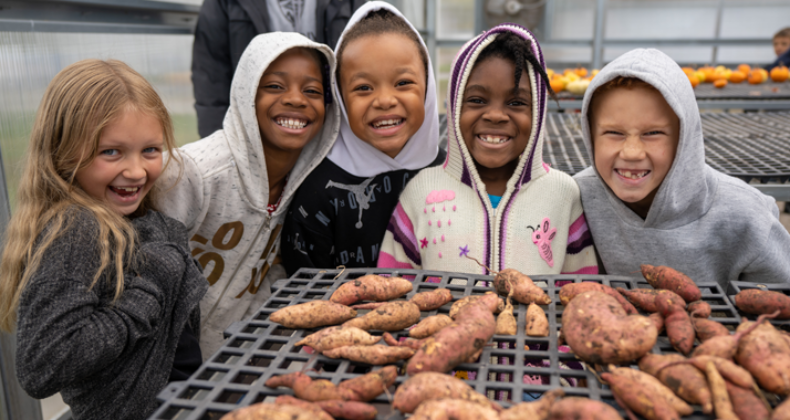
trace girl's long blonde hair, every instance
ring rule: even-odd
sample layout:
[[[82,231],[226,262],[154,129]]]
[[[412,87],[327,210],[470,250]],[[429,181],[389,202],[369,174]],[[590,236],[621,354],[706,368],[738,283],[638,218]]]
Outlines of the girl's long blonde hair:
[[[161,122],[165,151],[175,151],[172,123],[165,106],[151,85],[138,73],[121,61],[89,59],[72,64],[58,73],[49,84],[39,107],[31,135],[24,168],[17,194],[17,206],[6,232],[0,270],[0,329],[11,332],[15,327],[17,310],[22,292],[41,264],[44,253],[60,235],[70,227],[77,209],[85,210],[94,216],[98,226],[97,251],[101,255],[100,265],[93,277],[92,288],[108,268],[114,268],[116,275],[115,300],[122,294],[124,282],[124,269],[133,261],[136,237],[135,230],[130,222],[103,202],[88,195],[75,182],[76,171],[88,166],[97,155],[102,130],[127,110],[139,111],[155,117]],[[144,211],[151,208],[156,187],[152,189],[142,202],[138,211]],[[178,157],[171,153],[171,157],[179,163]]]

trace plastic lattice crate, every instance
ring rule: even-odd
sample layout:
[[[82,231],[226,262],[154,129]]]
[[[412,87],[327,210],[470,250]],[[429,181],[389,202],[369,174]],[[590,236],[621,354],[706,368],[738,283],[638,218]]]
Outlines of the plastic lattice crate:
[[[455,299],[465,296],[483,294],[493,289],[489,285],[491,276],[415,270],[361,269],[335,270],[302,269],[289,279],[277,281],[272,288],[272,295],[251,319],[233,324],[226,332],[227,341],[188,381],[172,383],[159,394],[162,404],[150,419],[184,420],[215,419],[234,409],[263,401],[273,401],[276,396],[293,393],[287,388],[270,389],[262,385],[272,376],[303,370],[314,378],[326,379],[336,383],[359,376],[377,368],[366,364],[314,355],[306,349],[294,344],[319,329],[303,330],[288,329],[267,320],[269,315],[282,307],[330,297],[334,290],[343,283],[370,273],[413,278],[414,288],[406,297],[436,288],[449,288]],[[587,397],[616,405],[607,386],[603,385],[570,353],[558,351],[557,338],[561,325],[563,307],[557,297],[561,286],[569,282],[591,281],[629,289],[650,287],[644,280],[627,277],[596,275],[553,275],[531,277],[536,284],[545,289],[552,300],[551,304],[542,306],[549,320],[550,332],[549,337],[530,337],[525,335],[525,316],[527,305],[514,303],[519,333],[514,336],[495,335],[477,362],[459,365],[451,374],[464,379],[472,388],[505,406],[537,398],[547,390],[562,386],[567,395]],[[737,311],[718,284],[700,285],[704,298],[712,307],[712,318],[734,329],[739,319]],[[379,409],[379,419],[395,420],[404,418],[399,412],[392,413],[386,395],[381,395],[371,403]],[[652,351],[657,354],[674,352],[665,335],[661,335]],[[451,303],[436,310],[422,312],[423,317],[449,312]],[[686,419],[709,419],[698,411]],[[407,336],[406,330],[393,333],[395,337]],[[399,375],[396,386],[408,378],[404,375]],[[376,336],[382,332],[370,331]]]
[[[727,295],[733,306],[735,306],[735,295],[743,290],[750,289],[758,289],[778,292],[790,296],[790,284],[786,283],[782,284],[763,284],[747,282],[734,281],[729,283],[728,288]],[[774,326],[787,332],[790,332],[790,320],[769,320]],[[751,320],[755,320],[758,315],[744,314],[739,311],[744,316]]]

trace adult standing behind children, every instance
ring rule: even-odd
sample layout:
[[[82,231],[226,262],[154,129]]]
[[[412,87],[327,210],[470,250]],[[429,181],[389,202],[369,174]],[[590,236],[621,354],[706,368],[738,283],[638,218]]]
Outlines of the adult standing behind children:
[[[312,40],[334,46],[353,12],[367,0],[205,0],[202,4],[195,31],[192,61],[192,78],[198,122],[198,134],[205,138],[215,131],[223,128],[223,120],[230,104],[231,82],[243,51],[256,35],[271,32],[298,32]]]
[[[204,273],[211,286],[201,303],[201,346],[204,357],[212,356],[224,340],[222,333],[231,323],[248,318],[270,297],[271,280],[284,277],[282,266],[276,263],[281,223],[295,190],[328,153],[338,133],[340,115],[333,99],[329,74],[335,67],[334,54],[328,46],[316,43],[299,34],[276,32],[257,36],[244,52],[233,80],[230,105],[221,130],[197,142],[186,145],[180,150],[184,163],[184,178],[162,196],[157,206],[165,213],[184,223],[188,230],[192,252],[204,268]],[[177,180],[176,171],[167,171],[165,189]]]
[[[695,95],[682,70],[671,58],[656,49],[636,49],[619,57],[603,68],[593,80],[584,96],[582,114],[582,127],[585,145],[594,165],[576,175],[593,240],[608,274],[629,275],[639,270],[641,264],[666,265],[685,273],[697,282],[717,282],[725,288],[729,281],[738,280],[765,283],[789,282],[790,276],[790,235],[780,223],[775,201],[744,182],[716,171],[705,163],[702,127]]]
[[[381,242],[401,191],[416,173],[427,166],[438,165],[445,157],[439,146],[439,124],[435,81],[426,47],[415,28],[409,24],[395,7],[377,0],[366,4],[355,13],[337,45],[338,69],[334,76],[343,117],[339,136],[328,156],[305,181],[297,193],[287,215],[283,230],[282,257],[289,275],[302,267],[376,267]]]

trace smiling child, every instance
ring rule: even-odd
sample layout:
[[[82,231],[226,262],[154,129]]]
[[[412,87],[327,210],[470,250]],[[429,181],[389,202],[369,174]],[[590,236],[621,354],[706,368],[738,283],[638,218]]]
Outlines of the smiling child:
[[[439,148],[439,127],[435,83],[427,50],[418,33],[392,5],[374,0],[365,4],[354,14],[339,41],[337,49],[338,67],[335,77],[343,114],[339,137],[328,156],[305,181],[292,202],[283,229],[282,257],[288,273],[292,274],[302,267],[332,268],[342,264],[348,267],[375,267],[379,256],[379,248],[391,214],[403,189],[420,169],[441,163],[445,155]]]
[[[448,100],[448,155],[444,166],[423,170],[409,185],[403,193],[389,223],[379,258],[379,267],[396,268],[412,268],[486,274],[488,270],[466,257],[474,257],[492,270],[513,268],[528,274],[597,273],[595,254],[582,210],[578,187],[569,175],[550,168],[542,162],[543,127],[549,93],[542,55],[537,42],[528,30],[513,24],[504,24],[487,31],[466,44],[459,53],[452,68]]]
[[[697,103],[692,89],[680,67],[668,56],[655,49],[637,49],[623,55],[606,66],[593,80],[584,97],[582,126],[585,143],[595,165],[576,175],[591,232],[607,274],[631,275],[639,270],[640,264],[667,265],[683,272],[697,282],[717,282],[726,288],[728,281],[737,280],[767,283],[786,282],[790,279],[790,261],[786,258],[790,245],[790,236],[778,219],[778,209],[774,200],[742,181],[717,172],[705,163],[702,129]]]
[[[211,286],[201,305],[202,314],[201,345],[205,356],[213,355],[224,340],[222,333],[231,323],[248,318],[269,298],[271,281],[284,277],[284,270],[278,262],[279,234],[287,206],[298,186],[327,154],[338,132],[339,112],[332,100],[329,75],[334,68],[334,55],[327,45],[315,43],[297,33],[270,33],[257,36],[245,50],[233,80],[230,109],[225,117],[223,129],[200,141],[184,146],[180,151],[184,161],[184,178],[174,187],[168,187],[178,179],[175,170],[165,173],[166,181],[158,206],[167,214],[183,222],[188,228],[192,252],[200,263]]]
[[[209,287],[189,252],[185,226],[153,209],[154,187],[163,170],[163,153],[175,146],[171,120],[161,99],[143,77],[122,62],[90,59],[69,65],[54,77],[44,93],[31,134],[16,208],[6,233],[0,272],[0,330],[16,333],[16,374],[23,389],[33,398],[46,398],[59,392],[76,420],[111,419],[128,420],[147,418],[159,405],[155,396],[171,381],[186,379],[201,366],[201,354],[195,335],[199,325],[199,301]]]

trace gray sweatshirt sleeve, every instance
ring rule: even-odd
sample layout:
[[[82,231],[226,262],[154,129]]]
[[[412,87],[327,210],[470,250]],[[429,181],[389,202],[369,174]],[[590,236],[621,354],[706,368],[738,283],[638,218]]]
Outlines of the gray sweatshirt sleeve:
[[[757,247],[757,257],[745,267],[739,278],[740,281],[745,281],[759,283],[790,283],[790,258],[787,257],[790,250],[790,235],[777,218],[770,218],[771,225],[767,233],[767,237],[759,241],[752,241],[751,246]]]
[[[21,297],[18,312],[16,369],[21,386],[34,398],[43,398],[53,394],[68,385],[84,379],[104,369],[132,349],[137,341],[153,334],[157,328],[157,322],[163,318],[164,296],[159,287],[152,281],[127,273],[125,277],[125,289],[119,300],[112,304],[113,293],[106,293],[107,288],[114,288],[114,275],[110,283],[103,276],[94,287],[90,287],[99,259],[96,250],[97,227],[87,216],[77,218],[73,226],[52,244],[45,253],[41,266],[30,280]]]

